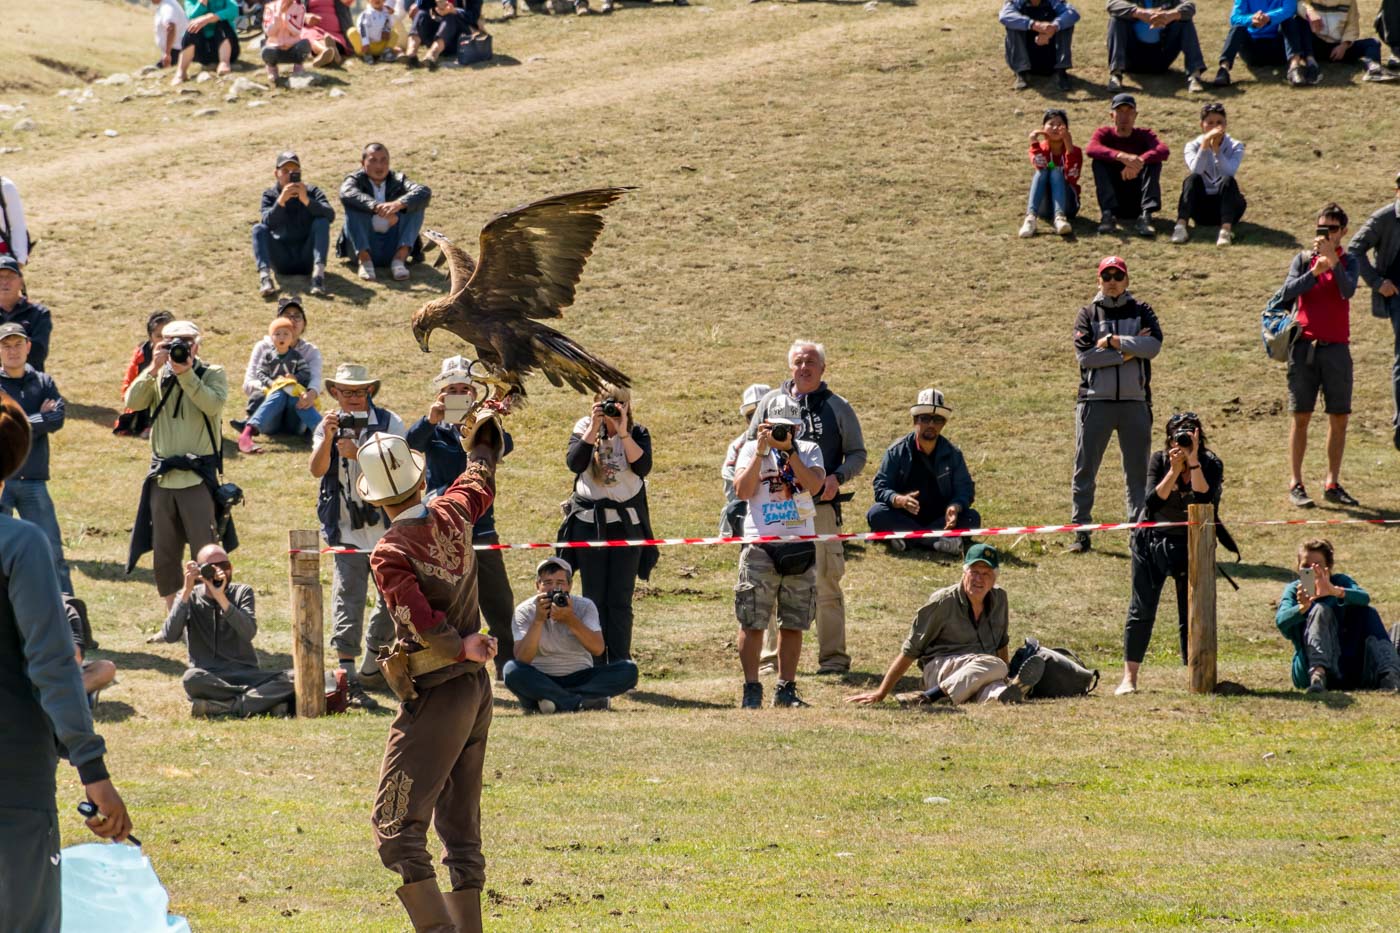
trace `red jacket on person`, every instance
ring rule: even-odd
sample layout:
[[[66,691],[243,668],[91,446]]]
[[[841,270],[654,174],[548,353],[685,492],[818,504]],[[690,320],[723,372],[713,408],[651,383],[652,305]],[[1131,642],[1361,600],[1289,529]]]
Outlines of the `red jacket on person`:
[[[1036,169],[1041,169],[1052,163],[1058,165],[1062,170],[1066,179],[1078,198],[1080,194],[1080,181],[1083,158],[1083,153],[1080,147],[1072,146],[1066,151],[1062,153],[1057,162],[1051,150],[1050,143],[1045,140],[1039,140],[1029,146],[1029,157],[1032,164]]]

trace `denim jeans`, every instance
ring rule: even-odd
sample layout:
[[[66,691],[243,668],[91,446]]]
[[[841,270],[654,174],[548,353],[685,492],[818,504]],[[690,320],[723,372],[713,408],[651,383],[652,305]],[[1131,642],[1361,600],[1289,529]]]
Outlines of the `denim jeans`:
[[[507,686],[520,700],[527,710],[537,709],[539,700],[550,699],[560,711],[577,711],[583,699],[617,696],[634,687],[638,678],[638,669],[631,660],[618,661],[585,669],[563,676],[548,675],[532,665],[512,660],[505,664],[503,678]]]
[[[1107,38],[1109,70],[1116,73],[1127,72],[1138,74],[1167,72],[1178,56],[1183,56],[1185,72],[1190,75],[1204,70],[1205,64],[1195,24],[1190,20],[1179,20],[1159,30],[1159,42],[1146,44],[1137,38],[1134,21],[1110,17]]]
[[[1252,68],[1286,64],[1295,56],[1306,57],[1311,53],[1310,30],[1299,17],[1294,16],[1279,23],[1276,35],[1264,39],[1249,34],[1249,27],[1235,26],[1229,30],[1219,59],[1222,66],[1232,67],[1238,55]]]
[[[314,431],[322,417],[313,405],[302,410],[296,407],[299,400],[282,389],[267,396],[252,416],[247,419],[247,424],[256,428],[259,433],[267,435],[285,434],[299,435],[307,431]]]
[[[1009,68],[1016,73],[1027,72],[1040,75],[1049,74],[1054,71],[1072,69],[1072,46],[1074,26],[1057,32],[1049,44],[1043,46],[1035,44],[1036,33],[1029,30],[1006,30],[1005,47],[1005,57]]]
[[[1063,170],[1056,166],[1049,166],[1034,173],[1027,206],[1027,213],[1033,213],[1045,220],[1052,220],[1054,214],[1062,214],[1071,219],[1077,216],[1079,204],[1078,197],[1065,178]]]
[[[386,232],[381,233],[374,231],[372,224],[373,214],[355,210],[347,210],[345,218],[345,232],[351,248],[356,255],[367,250],[373,264],[377,266],[388,266],[400,248],[407,248],[411,250],[423,225],[424,215],[423,210],[402,212],[397,215],[398,222]]]
[[[13,515],[17,510],[20,518],[38,526],[49,539],[54,555],[56,569],[62,591],[69,595],[73,594],[70,570],[64,556],[61,535],[54,506],[49,494],[46,481],[11,479],[4,483],[3,492],[0,492],[0,514]]]
[[[329,249],[330,220],[325,218],[314,218],[311,223],[311,236],[300,239],[292,239],[274,236],[271,228],[259,222],[252,229],[252,246],[254,258],[259,269],[270,267],[280,274],[303,275],[312,273],[314,264],[324,266]]]

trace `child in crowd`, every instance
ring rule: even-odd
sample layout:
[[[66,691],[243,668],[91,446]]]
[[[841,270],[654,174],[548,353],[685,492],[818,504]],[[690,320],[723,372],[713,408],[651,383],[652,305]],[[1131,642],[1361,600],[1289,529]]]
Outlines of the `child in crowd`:
[[[160,55],[156,64],[159,69],[178,65],[188,25],[188,17],[185,11],[182,0],[149,0],[155,9],[154,21],[155,44]]]
[[[1019,232],[1021,238],[1036,236],[1038,218],[1052,222],[1056,233],[1065,237],[1072,232],[1071,221],[1078,215],[1083,152],[1072,140],[1067,113],[1061,109],[1049,109],[1044,112],[1041,128],[1030,133],[1029,159],[1035,168],[1025,218]]]
[[[1235,178],[1244,154],[1244,146],[1226,133],[1227,116],[1224,106],[1216,101],[1202,106],[1200,123],[1202,134],[1186,142],[1184,156],[1189,173],[1184,180],[1178,206],[1178,218],[1170,240],[1175,244],[1185,243],[1189,236],[1188,221],[1194,221],[1198,225],[1219,225],[1217,246],[1229,246],[1233,239],[1233,227],[1242,217],[1247,205]]]
[[[260,55],[266,67],[269,80],[274,83],[279,79],[279,65],[291,64],[293,76],[304,72],[304,63],[311,54],[311,46],[309,40],[302,38],[306,10],[301,0],[268,0],[263,6],[264,39]]]
[[[174,319],[170,311],[156,311],[149,316],[146,325],[147,339],[135,349],[124,376],[120,397],[124,398],[127,390],[136,377],[151,364],[155,346],[162,342],[164,326]],[[149,437],[150,423],[149,410],[134,411],[126,408],[117,418],[112,433],[119,436],[132,436]]]
[[[278,317],[269,324],[268,338],[272,345],[272,352],[262,354],[258,362],[248,403],[249,418],[244,422],[238,442],[240,451],[246,454],[261,452],[252,439],[258,434],[298,434],[314,429],[320,421],[320,414],[312,404],[301,408],[297,403],[311,385],[311,365],[294,347],[297,341],[295,323],[287,317]],[[245,380],[245,390],[250,387]]]
[[[363,61],[367,64],[371,64],[378,60],[386,63],[396,61],[396,54],[393,48],[394,6],[384,0],[368,0],[368,5],[359,15],[356,28],[358,33]]]

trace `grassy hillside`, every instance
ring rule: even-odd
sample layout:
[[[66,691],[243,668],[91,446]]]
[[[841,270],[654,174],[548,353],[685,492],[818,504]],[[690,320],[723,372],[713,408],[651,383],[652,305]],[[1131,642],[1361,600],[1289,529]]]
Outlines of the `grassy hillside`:
[[[396,165],[434,188],[429,223],[465,243],[493,212],[547,193],[609,183],[641,186],[614,210],[563,329],[634,377],[639,417],[656,439],[650,503],[660,535],[708,533],[720,508],[719,466],[744,384],[782,379],[785,348],[797,335],[826,341],[831,385],[857,406],[872,455],[848,522],[859,529],[878,452],[902,433],[917,388],[938,385],[957,411],[947,433],[968,455],[988,523],[1067,521],[1076,371],[1068,333],[1104,253],[1127,255],[1135,292],[1157,308],[1168,337],[1154,377],[1157,412],[1199,411],[1227,468],[1226,519],[1288,518],[1284,371],[1258,351],[1257,316],[1323,201],[1337,199],[1359,220],[1389,197],[1400,153],[1396,90],[1334,68],[1322,87],[1298,91],[1241,67],[1223,100],[1248,153],[1240,178],[1251,207],[1233,248],[1114,237],[1015,239],[1029,181],[1023,142],[1049,100],[1067,107],[1079,143],[1106,115],[1102,9],[1086,4],[1071,94],[1011,93],[992,5],[969,2],[632,4],[609,19],[530,16],[494,26],[499,65],[430,75],[351,63],[314,89],[226,101],[214,82],[177,96],[158,81],[98,87],[77,103],[22,54],[132,74],[151,57],[146,14],[114,3],[66,1],[8,11],[18,26],[0,41],[0,103],[27,108],[0,116],[1,171],[21,185],[40,246],[27,277],[32,295],[53,307],[57,330],[49,367],[69,400],[69,424],[56,440],[54,492],[79,592],[121,677],[99,711],[113,770],[175,905],[202,929],[403,929],[402,916],[370,843],[368,816],[387,719],[359,714],[316,722],[205,723],[188,720],[178,647],[143,644],[161,621],[148,566],[123,577],[126,541],[149,448],[109,435],[122,370],[150,309],[174,307],[206,328],[205,356],[238,376],[272,309],[257,297],[247,238],[277,150],[296,148],[309,181],[332,189],[371,138],[388,142]],[[1302,530],[1238,526],[1241,592],[1221,588],[1221,677],[1249,685],[1251,697],[1191,698],[1174,660],[1174,619],[1164,612],[1138,695],[931,716],[849,709],[840,699],[879,678],[926,593],[957,579],[956,566],[852,546],[846,586],[855,672],[843,684],[802,676],[813,710],[740,716],[731,598],[733,549],[670,549],[637,600],[641,687],[606,716],[525,718],[499,697],[484,805],[493,928],[802,929],[1253,927],[1352,930],[1386,927],[1399,891],[1393,780],[1400,749],[1393,696],[1305,701],[1288,686],[1289,649],[1271,625],[1274,604]],[[1129,587],[1126,538],[1102,534],[1089,557],[1065,555],[1065,537],[1003,539],[1014,632],[1078,648],[1115,684]],[[385,380],[381,401],[409,420],[426,411],[438,358],[417,352],[405,321],[446,279],[419,267],[408,285],[364,284],[336,265],[329,300],[309,302],[310,337],[334,363],[362,361]],[[258,589],[262,650],[287,665],[286,529],[316,527],[306,447],[272,442],[261,458],[229,456],[228,474],[247,489],[236,572]],[[541,384],[511,426],[518,448],[501,472],[498,518],[504,541],[550,540],[569,484],[562,451],[584,400]],[[1313,513],[1338,518],[1398,514],[1389,402],[1391,331],[1359,302],[1353,316],[1356,400],[1344,480],[1363,508]],[[1335,527],[1340,564],[1365,584],[1388,622],[1400,619],[1396,534],[1390,527]],[[1145,82],[1140,116],[1173,146],[1163,192],[1173,205],[1199,103],[1175,76]],[[1112,453],[1102,470],[1097,518],[1122,518],[1121,483]],[[81,841],[72,769],[60,772],[65,841]],[[1225,35],[1219,3],[1198,16],[1208,61]],[[528,589],[531,557],[507,553],[519,597]],[[1323,472],[1319,430],[1306,473],[1315,495]],[[458,353],[454,337],[437,335],[434,351]]]

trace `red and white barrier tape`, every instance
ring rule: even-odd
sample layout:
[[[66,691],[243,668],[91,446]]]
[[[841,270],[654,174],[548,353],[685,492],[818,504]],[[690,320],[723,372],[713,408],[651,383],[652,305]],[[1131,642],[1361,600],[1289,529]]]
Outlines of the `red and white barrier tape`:
[[[797,542],[817,542],[859,540],[866,541],[955,537],[983,537],[1129,530],[1151,528],[1185,527],[1193,523],[1177,522],[1096,523],[966,529],[836,533],[808,535],[719,536],[686,538],[630,539],[502,544],[473,544],[473,550],[505,550],[599,548],[653,546],[710,545]],[[1336,525],[1359,524],[1383,525],[1400,524],[1400,519],[1298,519],[1288,520],[1230,521],[1231,526]],[[366,550],[334,547],[316,549],[321,553],[371,553]],[[311,549],[292,549],[289,553],[306,553]]]

